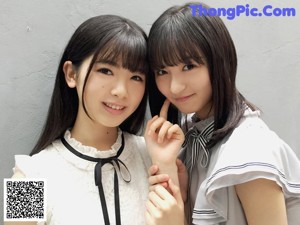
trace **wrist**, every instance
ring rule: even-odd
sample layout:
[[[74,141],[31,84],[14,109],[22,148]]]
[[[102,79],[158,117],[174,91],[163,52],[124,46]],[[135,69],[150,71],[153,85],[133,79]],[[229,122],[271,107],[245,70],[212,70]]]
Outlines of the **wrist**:
[[[149,155],[151,156],[151,159],[153,164],[157,164],[157,165],[159,164],[165,166],[172,165],[176,165],[177,157],[178,156],[166,157],[153,155]]]
[[[177,172],[177,166],[175,161],[173,162],[166,163],[166,162],[157,161],[153,161],[153,164],[158,166],[160,171],[169,170],[173,170]]]
[[[170,178],[173,182],[174,184],[179,186],[178,173],[178,169],[176,164],[176,160],[173,162],[169,162],[169,163],[158,161],[153,161],[153,164],[158,166],[158,170],[157,174],[168,174]]]

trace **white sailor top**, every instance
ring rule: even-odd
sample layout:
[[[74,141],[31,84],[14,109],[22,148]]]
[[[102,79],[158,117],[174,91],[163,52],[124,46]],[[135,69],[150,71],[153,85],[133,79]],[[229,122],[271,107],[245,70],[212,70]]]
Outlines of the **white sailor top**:
[[[289,225],[299,225],[300,217],[300,162],[293,150],[271,130],[267,126],[260,118],[259,112],[247,109],[242,119],[234,131],[219,142],[210,151],[211,155],[209,165],[204,169],[199,161],[192,171],[190,191],[190,202],[193,210],[192,217],[192,223],[202,225],[247,225],[241,204],[236,194],[234,186],[235,185],[260,178],[263,178],[275,181],[282,189],[284,194]],[[208,122],[204,120],[193,124],[199,129]]]

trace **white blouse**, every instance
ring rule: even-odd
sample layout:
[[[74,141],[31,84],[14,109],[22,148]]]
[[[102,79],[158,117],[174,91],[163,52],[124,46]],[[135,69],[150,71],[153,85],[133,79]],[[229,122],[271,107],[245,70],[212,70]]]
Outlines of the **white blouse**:
[[[16,165],[13,172],[21,171],[28,178],[42,178],[46,179],[47,185],[47,225],[80,225],[84,224],[95,225],[104,224],[98,188],[95,184],[94,173],[94,169],[96,162],[87,161],[73,154],[62,144],[61,140],[56,140],[44,150],[37,154],[32,156],[20,155],[15,156]],[[118,173],[121,218],[122,224],[127,225],[135,224],[140,225],[145,225],[144,215],[145,211],[145,204],[148,194],[148,178],[147,171],[151,163],[145,145],[144,138],[124,132],[125,146],[123,151],[119,158],[127,167],[131,175],[131,181],[127,184]],[[117,140],[110,150],[104,151],[99,151],[93,147],[85,146],[70,136],[70,132],[66,131],[64,138],[74,149],[83,154],[96,158],[108,158],[116,155],[121,145],[121,133],[120,129]],[[111,224],[115,224],[114,189],[114,169],[112,165],[108,163],[102,167],[102,182],[104,190],[109,217]]]

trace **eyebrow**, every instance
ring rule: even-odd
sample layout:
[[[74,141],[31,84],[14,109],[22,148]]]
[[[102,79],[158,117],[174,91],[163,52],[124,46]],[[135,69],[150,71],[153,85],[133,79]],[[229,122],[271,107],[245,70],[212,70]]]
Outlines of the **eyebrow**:
[[[121,68],[123,66],[121,66],[117,63],[113,61],[109,60],[103,60],[99,59],[101,60],[97,60],[96,59],[95,64],[98,63],[107,64],[113,66],[117,68]],[[135,73],[139,73],[140,75],[144,75],[145,77],[144,71],[142,70],[132,71],[128,69],[130,72]]]
[[[183,60],[183,63],[192,63],[193,61],[199,64],[204,64],[205,66],[206,62],[206,59],[204,57],[200,56],[199,57],[197,56],[193,57],[187,57],[181,60]]]
[[[106,64],[119,68],[120,68],[120,65],[117,63],[113,61],[109,60],[96,60],[95,63],[99,63]]]
[[[181,60],[186,61],[190,61],[188,62],[195,61],[202,61],[203,63],[204,59],[202,56],[195,56],[193,57],[186,57]]]

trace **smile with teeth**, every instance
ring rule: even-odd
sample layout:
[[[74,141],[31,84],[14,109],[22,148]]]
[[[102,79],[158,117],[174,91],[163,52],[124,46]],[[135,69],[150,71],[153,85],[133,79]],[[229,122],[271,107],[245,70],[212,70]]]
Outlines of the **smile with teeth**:
[[[111,103],[104,103],[106,106],[115,110],[121,110],[125,108],[124,106],[115,105]]]

